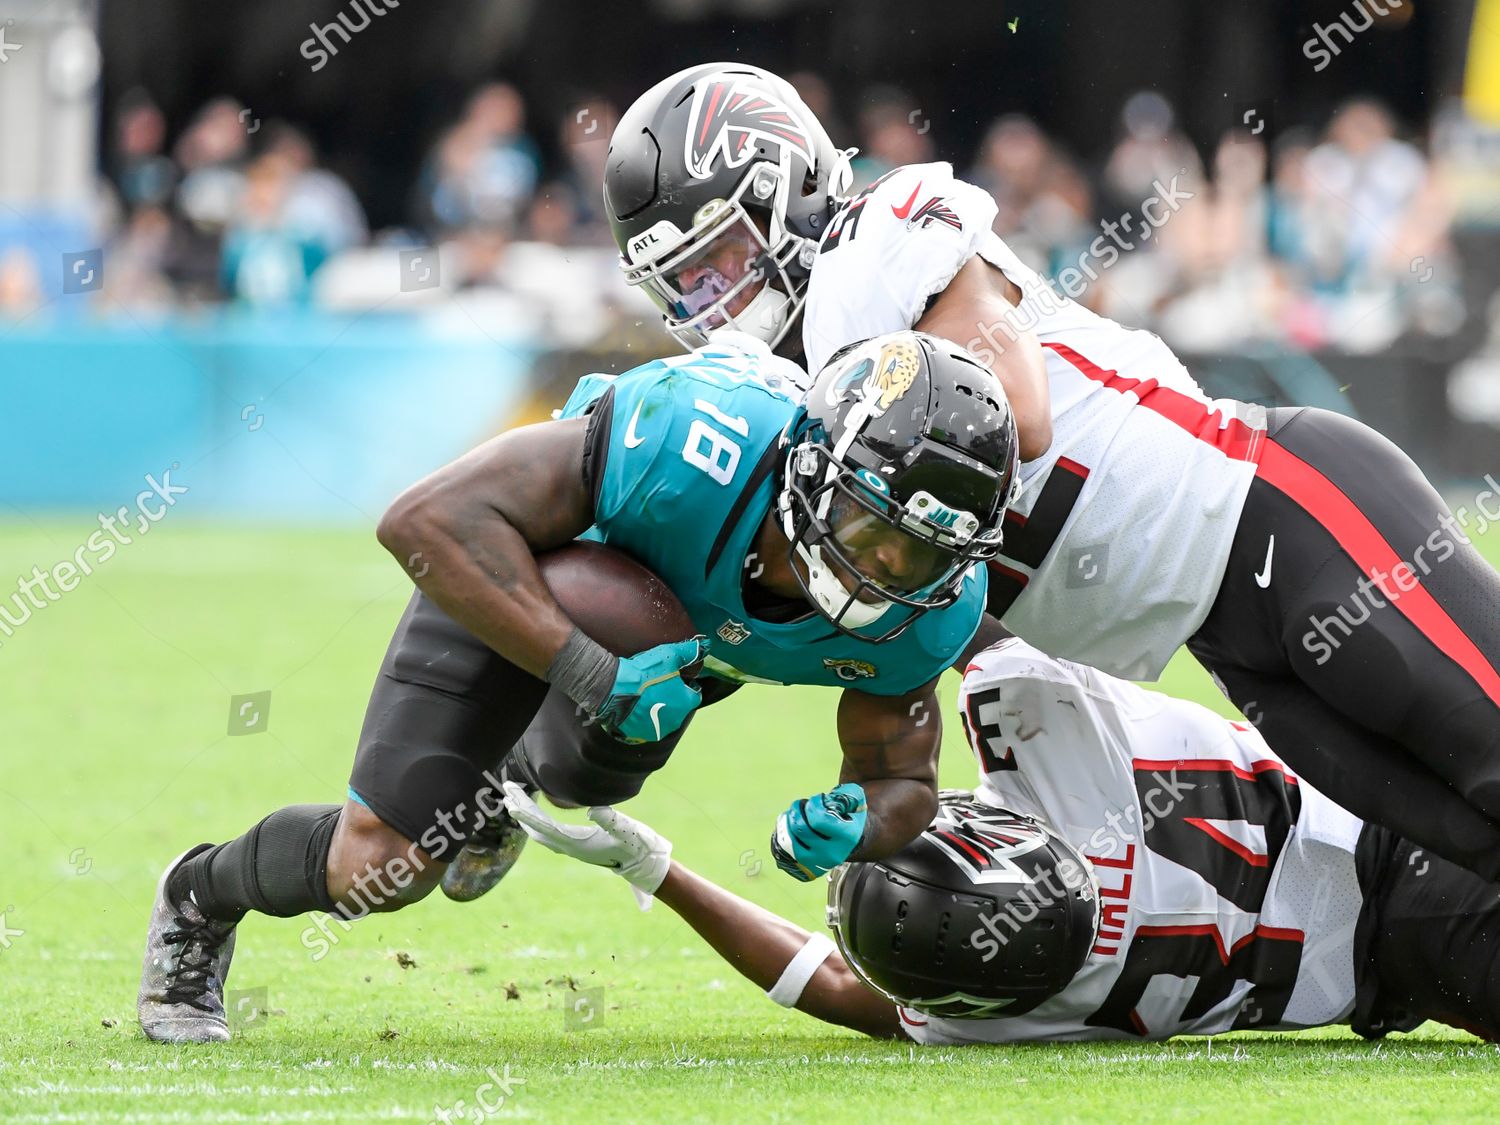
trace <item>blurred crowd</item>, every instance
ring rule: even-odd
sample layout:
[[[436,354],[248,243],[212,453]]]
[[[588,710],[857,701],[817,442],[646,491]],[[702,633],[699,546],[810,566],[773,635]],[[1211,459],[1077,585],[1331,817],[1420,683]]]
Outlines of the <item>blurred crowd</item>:
[[[1268,142],[1257,118],[1223,134],[1206,161],[1178,126],[1173,108],[1159,93],[1139,92],[1123,105],[1116,144],[1091,163],[1070,153],[1026,116],[1003,115],[988,128],[972,162],[954,161],[961,176],[989,190],[999,206],[994,230],[1031,265],[1088,306],[1123,323],[1155,330],[1181,349],[1207,351],[1266,341],[1371,353],[1407,333],[1440,337],[1458,331],[1465,313],[1452,235],[1458,210],[1441,161],[1401,136],[1398,123],[1378,101],[1362,99],[1341,106],[1322,130],[1292,129]],[[868,101],[858,123],[864,146],[856,167],[864,181],[898,165],[942,158],[915,107],[896,91],[885,91]]]
[[[1478,145],[1460,110],[1427,122],[1399,122],[1376,100],[1357,100],[1339,107],[1321,128],[1268,133],[1252,123],[1224,134],[1206,155],[1187,139],[1168,100],[1149,90],[1126,101],[1112,147],[1095,154],[1072,153],[1026,116],[1004,115],[989,125],[975,154],[944,151],[918,105],[896,88],[866,90],[846,117],[824,81],[800,74],[792,79],[838,141],[858,144],[858,185],[900,164],[946,159],[999,204],[994,230],[1031,264],[1096,311],[1157,332],[1185,350],[1224,349],[1261,341],[1371,353],[1404,336],[1452,336],[1467,317],[1453,233],[1469,222],[1494,226],[1498,217],[1466,210],[1465,184],[1481,176],[1480,198],[1496,198],[1494,146]],[[600,200],[602,170],[616,108],[602,101],[575,106],[547,137],[516,87],[498,81],[477,90],[414,171],[408,222],[372,233],[355,190],[325,165],[307,132],[287,122],[262,123],[232,99],[210,101],[174,136],[161,110],[143,93],[129,95],[112,116],[100,211],[109,268],[105,302],[138,310],[211,302],[343,309],[377,307],[392,298],[391,248],[441,244],[442,275],[428,300],[469,292],[469,315],[506,317],[574,347],[649,316],[648,307],[620,281]],[[34,268],[15,252],[0,257],[0,314],[21,312],[41,298]],[[1175,204],[1143,212],[1145,202],[1168,191]]]

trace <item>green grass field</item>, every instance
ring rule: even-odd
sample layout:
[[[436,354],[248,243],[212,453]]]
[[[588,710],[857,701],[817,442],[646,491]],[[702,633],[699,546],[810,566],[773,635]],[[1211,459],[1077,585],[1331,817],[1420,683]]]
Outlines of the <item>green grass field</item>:
[[[249,919],[241,926],[231,992],[263,989],[270,1015],[226,1045],[171,1048],[145,1042],[133,1019],[141,946],[154,883],[165,861],[193,842],[230,838],[282,804],[340,801],[369,684],[409,585],[367,532],[276,532],[205,527],[170,517],[3,641],[0,668],[0,1122],[383,1121],[476,1120],[476,1092],[492,1071],[512,1084],[497,1118],[591,1121],[1013,1120],[1366,1120],[1493,1119],[1500,1092],[1500,1053],[1466,1036],[1432,1027],[1371,1046],[1342,1029],[1294,1037],[1242,1035],[1205,1041],[951,1050],[875,1043],[778,1009],[713,955],[665,908],[641,915],[622,881],[532,848],[502,889],[475,904],[454,905],[437,894],[408,911],[366,920],[317,963],[299,938],[309,920]],[[790,798],[823,789],[834,777],[833,692],[753,688],[702,715],[680,753],[630,808],[674,839],[678,857],[714,879],[807,926],[819,924],[823,887],[797,885],[777,872],[765,853],[769,826]],[[0,528],[0,574],[4,579],[70,556],[96,525],[81,517]],[[263,733],[227,737],[231,695],[272,692]],[[1176,664],[1166,687],[1223,707],[1196,666]],[[972,762],[950,727],[944,783],[972,785]],[[584,1030],[570,1026],[579,996],[596,1005]]]

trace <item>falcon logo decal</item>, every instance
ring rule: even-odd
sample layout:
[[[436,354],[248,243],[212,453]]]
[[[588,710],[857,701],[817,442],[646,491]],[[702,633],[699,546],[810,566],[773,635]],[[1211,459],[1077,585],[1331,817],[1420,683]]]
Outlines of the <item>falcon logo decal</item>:
[[[931,197],[908,218],[898,212],[898,218],[906,218],[907,230],[924,229],[934,222],[940,222],[957,230],[962,230],[962,223],[956,214],[946,206],[942,197]],[[907,209],[910,209],[911,201],[907,201]]]
[[[1024,885],[1036,883],[1034,859],[1026,859],[1046,847],[1048,836],[1041,827],[1004,810],[986,808],[976,803],[956,804],[942,804],[936,819],[923,835],[964,869],[976,883],[1014,883]]]
[[[737,88],[733,81],[716,81],[701,85],[695,93],[685,149],[685,163],[690,174],[701,181],[712,177],[715,158],[721,158],[727,168],[735,168],[747,163],[757,150],[757,141],[766,140],[779,147],[789,145],[801,154],[810,165],[813,161],[812,143],[807,131],[790,107],[758,91]]]

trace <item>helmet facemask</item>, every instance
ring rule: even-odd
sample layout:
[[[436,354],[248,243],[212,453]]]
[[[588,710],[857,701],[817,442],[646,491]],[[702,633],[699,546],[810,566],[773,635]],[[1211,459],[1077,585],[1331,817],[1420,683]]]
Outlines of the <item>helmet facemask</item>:
[[[795,576],[807,600],[838,630],[873,644],[893,639],[923,613],[958,603],[966,577],[1001,549],[1003,521],[1016,468],[1014,425],[999,380],[958,346],[920,332],[903,331],[850,344],[835,354],[818,374],[781,440],[784,458],[777,484],[777,505]],[[883,629],[878,636],[858,630]]]
[[[641,287],[661,312],[668,332],[684,346],[692,349],[705,345],[713,333],[725,329],[747,333],[775,349],[795,323],[803,302],[808,276],[817,252],[817,241],[792,233],[784,219],[794,174],[790,149],[783,149],[778,164],[765,160],[752,162],[729,198],[706,203],[695,215],[692,228],[684,232],[666,220],[629,242],[620,262],[628,284]],[[706,264],[725,238],[742,243],[749,250],[736,277]],[[749,301],[733,313],[729,309],[757,285]]]
[[[890,486],[877,469],[850,465],[862,459],[854,442],[858,426],[848,429],[839,448],[830,447],[817,430],[789,446],[778,505],[792,557],[803,565],[792,568],[809,602],[838,630],[879,644],[895,638],[924,612],[951,606],[959,597],[964,576],[974,564],[993,557],[1000,545],[999,526],[984,527],[992,513],[972,513],[948,507],[928,490],[916,489],[902,505],[892,496]],[[936,443],[926,441],[909,458],[913,461],[954,459],[954,455]],[[901,572],[878,577],[882,545],[904,565]],[[879,623],[898,606],[907,610],[876,637],[859,631]]]

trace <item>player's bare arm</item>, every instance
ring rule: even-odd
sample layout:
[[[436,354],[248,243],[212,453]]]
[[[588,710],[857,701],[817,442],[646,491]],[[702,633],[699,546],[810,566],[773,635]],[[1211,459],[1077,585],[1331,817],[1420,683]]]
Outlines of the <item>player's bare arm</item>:
[[[534,675],[543,676],[575,628],[544,584],[533,554],[570,542],[590,526],[593,516],[582,468],[586,419],[572,419],[524,427],[502,434],[408,488],[392,504],[378,525],[377,538],[413,576],[415,584],[445,612],[503,656]]]
[[[1021,290],[997,268],[976,254],[961,268],[947,287],[938,295],[914,328],[966,346],[988,325],[992,336],[996,325],[1005,324],[1011,326],[1002,334],[1004,342],[989,365],[1005,389],[1016,422],[1022,460],[1031,460],[1045,454],[1052,441],[1051,403],[1042,349],[1033,332],[1018,330],[1013,314],[1022,297]]]
[[[898,696],[879,696],[848,689],[841,696],[836,722],[843,755],[840,783],[856,783],[864,789],[867,805],[864,835],[850,858],[858,861],[885,857],[906,844],[929,824],[937,809],[937,762],[942,726],[934,680],[913,692]]]
[[[733,967],[781,1003],[828,1022],[878,1037],[895,1037],[900,1029],[895,1006],[860,982],[825,935],[815,935],[705,879],[671,859],[672,843],[650,826],[610,807],[589,809],[590,825],[560,823],[545,811],[514,782],[504,784],[504,806],[532,838],[554,852],[609,870],[628,881],[644,906],[655,895],[677,913]]]
[[[396,500],[378,526],[379,540],[404,564],[422,560],[412,571],[417,586],[444,612],[495,651],[525,671],[551,683],[627,742],[657,742],[678,728],[702,698],[678,673],[700,660],[705,649],[695,637],[618,659],[578,628],[548,591],[533,554],[569,543],[591,526],[595,517],[583,467],[588,422],[581,418],[530,425],[501,435],[416,484]]]
[[[770,991],[813,936],[801,927],[724,889],[674,861],[655,895],[693,928],[736,971],[762,989]],[[828,954],[807,982],[794,1006],[800,1011],[824,1021],[879,1038],[894,1038],[900,1035],[897,1009],[888,1001],[863,985],[834,950]]]

